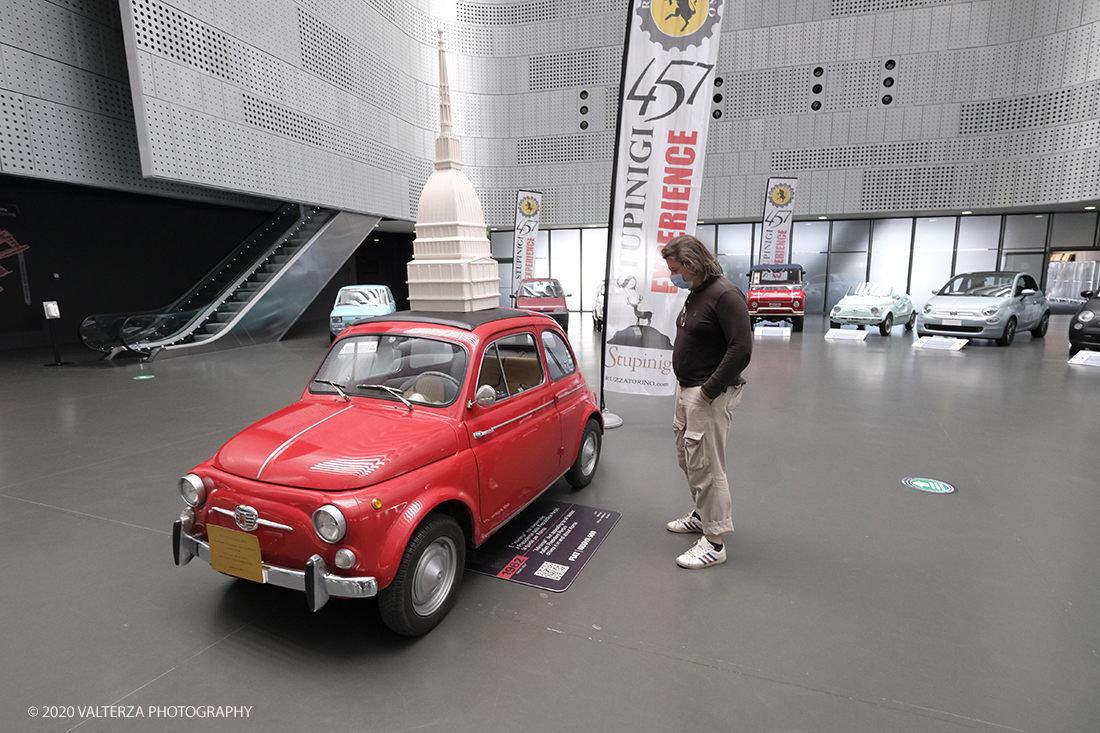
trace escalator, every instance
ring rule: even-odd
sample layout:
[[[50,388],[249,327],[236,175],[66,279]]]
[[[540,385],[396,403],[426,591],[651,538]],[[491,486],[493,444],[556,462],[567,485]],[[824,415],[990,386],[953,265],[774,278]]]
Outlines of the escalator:
[[[147,312],[94,315],[85,319],[80,328],[80,338],[87,347],[104,353],[108,361],[121,354],[138,354],[145,360],[206,352],[275,341],[281,338],[378,223],[379,218],[296,204],[285,204],[187,292],[168,306]]]

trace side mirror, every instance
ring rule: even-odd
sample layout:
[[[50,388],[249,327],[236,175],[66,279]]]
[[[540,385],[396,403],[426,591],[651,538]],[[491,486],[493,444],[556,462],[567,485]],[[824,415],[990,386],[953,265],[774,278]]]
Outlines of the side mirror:
[[[1080,293],[1081,297],[1087,299],[1091,299],[1096,296],[1096,292],[1091,290],[1087,290]]]
[[[1021,296],[1027,296],[1034,295],[1037,291],[1033,289],[1023,289],[1020,293]]]
[[[934,289],[932,291],[931,289],[931,294],[934,295],[938,295],[938,291]]]
[[[516,299],[517,295],[514,293],[510,293],[509,296],[512,300]]]
[[[475,393],[475,403],[484,408],[494,405],[496,400],[496,391],[492,385],[485,384],[478,387]]]

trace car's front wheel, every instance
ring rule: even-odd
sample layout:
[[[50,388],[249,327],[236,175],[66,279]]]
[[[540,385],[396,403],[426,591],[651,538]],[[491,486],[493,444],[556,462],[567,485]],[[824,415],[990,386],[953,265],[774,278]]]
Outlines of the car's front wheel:
[[[1011,344],[1015,337],[1017,325],[1016,317],[1011,317],[1006,324],[1005,329],[1002,336],[996,339],[996,343],[1000,346],[1007,346]]]
[[[888,313],[881,324],[879,324],[879,331],[881,336],[886,336],[890,335],[893,324],[893,313]]]
[[[406,548],[393,582],[378,594],[380,615],[388,627],[397,633],[408,636],[423,635],[438,625],[454,605],[456,594],[462,579],[465,556],[465,541],[463,533],[456,520],[447,515],[432,513],[427,516],[414,533]]]
[[[583,488],[591,483],[598,465],[602,442],[602,434],[598,423],[594,420],[589,420],[582,435],[580,445],[575,461],[565,475],[567,482],[575,488]]]
[[[1046,335],[1049,325],[1050,311],[1045,311],[1036,327],[1031,330],[1031,334],[1033,338],[1042,338]]]
[[[793,332],[802,332],[804,327],[804,317],[801,316],[797,317],[793,317],[792,322]]]
[[[833,329],[840,329],[843,325],[838,322],[830,320],[830,328]]]

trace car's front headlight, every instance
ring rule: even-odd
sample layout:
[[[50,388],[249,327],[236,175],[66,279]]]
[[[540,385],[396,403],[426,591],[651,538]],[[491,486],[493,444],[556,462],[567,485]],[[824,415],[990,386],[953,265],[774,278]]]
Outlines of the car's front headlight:
[[[924,314],[928,314],[932,311],[932,307],[931,304],[926,304],[923,308],[923,312]]]
[[[835,314],[839,314],[842,308],[838,305],[832,309],[832,313]]]
[[[870,310],[873,315],[877,315],[879,312],[879,308],[873,306]]]
[[[1087,310],[1082,310],[1077,316],[1077,318],[1080,322],[1085,323],[1091,322],[1095,317],[1095,312]]]
[[[343,321],[342,317],[338,316],[333,316],[330,321],[334,324],[339,324]]]
[[[343,538],[346,532],[346,522],[344,516],[338,508],[330,504],[326,504],[315,511],[312,516],[312,521],[315,531],[321,539],[330,544],[338,542]]]
[[[999,308],[995,306],[988,306],[982,310],[982,314],[986,316],[993,316],[998,312]]]
[[[203,504],[206,499],[206,488],[201,478],[194,474],[188,474],[179,479],[179,489],[181,496],[187,505],[191,507],[197,507]]]
[[[796,308],[800,307],[800,301],[796,299],[796,300],[793,301],[793,307]]]

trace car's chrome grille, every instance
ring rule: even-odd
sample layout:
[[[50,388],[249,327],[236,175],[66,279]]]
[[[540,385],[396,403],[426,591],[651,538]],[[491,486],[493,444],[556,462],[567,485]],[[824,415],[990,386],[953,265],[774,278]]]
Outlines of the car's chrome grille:
[[[961,318],[971,319],[983,317],[978,312],[966,310],[935,310],[930,314],[936,318],[946,319],[953,318]]]

